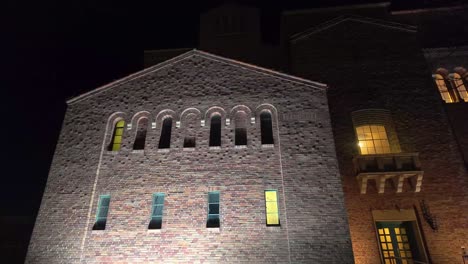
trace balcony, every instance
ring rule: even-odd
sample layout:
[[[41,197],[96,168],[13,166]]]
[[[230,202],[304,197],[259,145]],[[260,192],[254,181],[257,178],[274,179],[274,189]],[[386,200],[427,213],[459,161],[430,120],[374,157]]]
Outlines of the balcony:
[[[421,169],[418,153],[391,153],[387,154],[363,155],[356,156],[353,160],[356,175],[359,185],[361,194],[365,194],[367,191],[367,185],[369,180],[375,180],[378,189],[378,193],[384,193],[386,181],[389,179],[393,182],[397,193],[401,193],[403,190],[403,186],[405,179],[409,179],[414,192],[420,192],[423,176],[423,172]]]

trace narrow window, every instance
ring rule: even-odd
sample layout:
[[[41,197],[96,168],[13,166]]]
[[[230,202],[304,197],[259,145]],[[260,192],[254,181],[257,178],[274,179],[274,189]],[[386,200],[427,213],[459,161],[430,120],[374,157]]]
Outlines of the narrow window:
[[[235,145],[247,145],[247,116],[245,112],[240,111],[239,113],[238,111],[235,117]]]
[[[262,112],[260,115],[261,135],[261,140],[262,144],[274,144],[273,137],[272,125],[272,121],[271,114],[268,112]]]
[[[386,131],[385,126],[381,125],[366,125],[362,126],[356,127],[356,131],[358,139],[358,144],[360,148],[361,155],[376,154],[380,154],[391,153],[390,146]]]
[[[220,227],[220,193],[216,191],[214,192],[209,192],[208,195],[208,211],[207,228],[211,228]]]
[[[266,225],[269,226],[276,226],[280,225],[279,214],[278,202],[277,195],[277,190],[266,190],[265,193],[266,218]]]
[[[125,121],[123,120],[119,120],[115,125],[114,132],[113,134],[111,143],[109,147],[109,150],[115,151],[119,151],[121,148],[122,139],[125,123]]]
[[[164,202],[164,193],[155,193],[153,195],[152,210],[150,222],[148,228],[149,229],[161,229],[162,225],[163,210]]]
[[[379,243],[384,263],[414,263],[415,260],[423,262],[420,263],[425,263],[424,253],[418,245],[419,241],[418,230],[415,229],[416,224],[412,221],[400,221],[398,222],[376,222],[379,240]]]
[[[141,150],[145,148],[146,134],[147,134],[148,120],[147,118],[141,118],[138,123],[137,128],[137,133],[135,139],[135,141],[133,147],[134,150]]]
[[[170,148],[171,135],[172,125],[172,118],[168,117],[169,118],[165,118],[163,122],[162,127],[159,144],[159,148],[162,149],[166,148]]]
[[[461,76],[457,73],[455,73],[454,72],[453,77],[454,84],[461,98],[466,102],[468,102],[468,93],[466,89],[466,87]]]
[[[217,115],[215,115],[211,118],[210,125],[210,137],[209,146],[221,146],[221,116]]]
[[[106,225],[107,217],[109,209],[110,201],[110,195],[100,195],[98,205],[96,216],[96,220],[94,226],[93,225],[93,230],[104,230]]]
[[[447,87],[447,85],[443,76],[439,74],[435,74],[435,81],[440,93],[443,100],[447,103],[452,103],[453,101],[452,97],[451,96]]]

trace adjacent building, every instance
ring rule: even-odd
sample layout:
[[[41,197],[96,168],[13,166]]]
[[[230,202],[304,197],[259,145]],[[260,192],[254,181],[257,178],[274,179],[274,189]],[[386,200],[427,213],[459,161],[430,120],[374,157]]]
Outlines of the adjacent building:
[[[28,263],[169,263],[173,262],[330,263],[463,263],[468,245],[468,140],[468,38],[468,6],[458,5],[426,9],[394,11],[389,3],[372,4],[282,12],[277,46],[262,41],[259,9],[228,4],[201,14],[199,48],[208,52],[179,47],[169,50],[145,51],[145,70],[70,100],[27,258]]]

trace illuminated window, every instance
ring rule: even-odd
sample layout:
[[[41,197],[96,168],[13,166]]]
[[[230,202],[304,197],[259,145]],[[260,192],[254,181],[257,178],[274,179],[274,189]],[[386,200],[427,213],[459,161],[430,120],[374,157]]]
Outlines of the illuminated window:
[[[100,195],[98,205],[96,216],[96,220],[94,226],[93,225],[93,230],[104,230],[106,225],[107,217],[109,209],[110,201],[110,195]]]
[[[278,199],[277,194],[277,190],[266,190],[265,193],[266,218],[266,225],[269,226],[276,226],[280,225],[279,214]]]
[[[274,144],[273,139],[272,122],[272,118],[270,113],[268,112],[262,112],[260,115],[261,135],[261,140],[262,144]]]
[[[217,115],[215,115],[211,118],[210,125],[210,135],[209,146],[221,146],[221,116]]]
[[[125,123],[125,121],[123,120],[119,120],[115,125],[114,131],[111,144],[110,145],[110,150],[115,151],[119,151],[121,148],[122,139]]]
[[[439,74],[435,74],[435,81],[440,93],[443,100],[447,103],[452,103],[453,101],[452,97],[449,92],[446,82],[443,76]]]
[[[462,78],[458,73],[454,73],[453,76],[453,78],[454,84],[461,98],[466,102],[468,102],[468,93],[466,89],[466,87]]]
[[[416,260],[421,261],[423,257],[418,246],[418,234],[413,227],[415,224],[410,221],[408,222],[376,222],[381,253],[385,264],[413,264]]]
[[[161,229],[162,225],[163,210],[164,204],[164,193],[155,193],[153,195],[152,210],[150,224],[149,223],[148,229]]]
[[[360,148],[361,155],[374,154],[380,154],[391,153],[390,149],[390,145],[388,140],[386,131],[384,126],[380,125],[367,125],[363,126],[356,127],[356,131],[358,139],[358,144]]]
[[[141,118],[138,123],[137,132],[135,139],[135,141],[133,147],[134,150],[141,150],[145,148],[146,135],[147,133],[148,119],[146,118]]]
[[[240,111],[236,113],[235,120],[235,145],[247,145],[247,115],[244,111]]]
[[[216,191],[214,192],[209,192],[208,195],[208,211],[207,228],[211,228],[220,227],[220,193]]]
[[[159,144],[159,149],[170,148],[171,135],[172,125],[172,118],[169,117],[164,119],[162,126]]]

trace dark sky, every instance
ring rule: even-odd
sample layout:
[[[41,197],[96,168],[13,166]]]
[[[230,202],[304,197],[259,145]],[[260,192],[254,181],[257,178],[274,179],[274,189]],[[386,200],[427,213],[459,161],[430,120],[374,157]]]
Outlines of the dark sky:
[[[7,19],[2,22],[2,81],[1,90],[7,94],[3,96],[2,111],[7,120],[3,120],[3,125],[8,127],[4,136],[3,163],[7,167],[1,175],[0,196],[0,215],[24,215],[33,218],[37,212],[55,147],[65,110],[65,100],[141,69],[144,49],[195,47],[197,43],[199,13],[221,4],[222,0],[198,1],[153,1],[146,3],[138,1],[90,0],[31,1],[30,3],[10,0],[2,8],[2,17]],[[381,1],[349,0],[298,1],[292,0],[274,1],[270,0],[256,1],[238,1],[262,9],[262,24],[278,28],[280,10],[308,8],[354,3],[380,2]],[[393,3],[394,9],[411,8],[442,4],[443,0],[400,0]],[[275,30],[266,34],[274,38]]]

